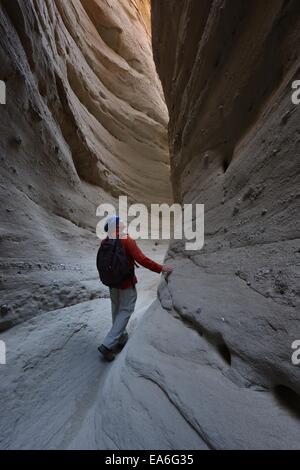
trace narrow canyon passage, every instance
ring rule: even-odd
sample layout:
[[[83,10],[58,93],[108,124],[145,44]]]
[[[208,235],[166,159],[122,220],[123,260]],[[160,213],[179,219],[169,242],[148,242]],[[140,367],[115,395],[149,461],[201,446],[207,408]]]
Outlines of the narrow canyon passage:
[[[0,398],[0,449],[66,448],[81,430],[84,436],[89,431],[83,424],[88,412],[100,398],[102,386],[110,366],[101,362],[97,349],[112,323],[108,289],[100,284],[96,266],[96,257],[99,241],[96,235],[96,209],[102,203],[118,204],[117,196],[125,194],[130,202],[169,202],[171,198],[167,136],[167,112],[152,56],[149,2],[104,2],[100,0],[53,0],[43,2],[3,1],[0,6],[0,79],[6,82],[8,105],[1,107],[0,131],[1,161],[1,216],[0,249],[1,292],[0,335],[6,346],[6,366],[1,365]],[[159,276],[140,268],[138,272],[138,300],[128,328],[132,335],[145,311],[156,297]],[[147,255],[158,262],[163,262],[168,243],[145,242],[139,244]],[[78,445],[96,447],[96,435],[89,444],[85,438]]]
[[[89,414],[98,415],[97,408],[101,402],[101,391],[107,375],[112,366],[100,360],[97,349],[111,325],[111,308],[109,299],[104,297],[99,299],[83,301],[72,306],[44,313],[9,330],[1,335],[7,346],[7,367],[1,370],[0,399],[1,408],[0,431],[0,449],[65,449],[76,439],[78,448],[98,448],[100,438],[103,443],[110,437],[104,436],[105,430],[100,431],[88,420]],[[137,306],[128,326],[129,335],[133,335],[139,320],[155,298],[157,286],[157,276],[153,273],[143,270],[139,277]],[[142,244],[144,252],[158,262],[162,262],[168,245],[162,242],[157,246],[150,242]],[[118,368],[118,358],[113,367]],[[90,268],[95,264],[91,259]]]
[[[0,80],[6,84],[7,102],[1,106],[0,129],[0,341],[6,341],[7,365],[0,365],[0,449],[300,449],[300,367],[292,361],[293,343],[300,339],[299,310],[300,169],[299,108],[291,99],[293,82],[299,80],[300,0],[91,0],[48,0],[42,1],[2,0],[0,7]],[[147,255],[161,263],[165,255],[175,268],[167,278],[139,269],[139,299],[130,324],[130,341],[112,365],[102,364],[96,350],[111,322],[108,290],[100,285],[94,261],[99,243],[95,231],[98,220],[96,209],[102,202],[117,205],[119,195],[127,195],[129,202],[205,204],[205,244],[202,250],[187,250],[183,239],[164,243],[140,243]]]

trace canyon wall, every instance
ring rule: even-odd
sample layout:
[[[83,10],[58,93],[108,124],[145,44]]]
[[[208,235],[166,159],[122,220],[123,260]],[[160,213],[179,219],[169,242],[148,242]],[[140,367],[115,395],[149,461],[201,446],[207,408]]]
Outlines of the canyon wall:
[[[205,247],[200,253],[182,251],[182,244],[175,244],[170,252],[183,257],[186,267],[199,273],[199,280],[187,284],[187,290],[199,294],[197,302],[202,309],[198,315],[196,311],[183,312],[178,304],[181,314],[196,325],[222,337],[233,354],[233,371],[239,370],[238,362],[249,369],[246,377],[271,385],[288,385],[300,392],[296,368],[290,364],[290,344],[300,335],[298,311],[300,303],[299,278],[299,156],[299,108],[291,102],[292,82],[299,78],[300,64],[297,52],[300,42],[300,5],[298,1],[249,2],[217,1],[212,2],[180,1],[153,2],[153,38],[155,57],[164,88],[170,114],[169,134],[173,183],[177,199],[182,203],[205,203]],[[231,311],[221,325],[215,325],[221,318],[223,309]],[[215,303],[214,308],[201,306],[203,296],[207,298],[202,302]],[[250,349],[246,341],[238,342],[246,333],[251,341]],[[170,42],[174,45],[174,55],[170,57]],[[166,25],[165,18],[170,16],[174,19]]]
[[[300,449],[300,369],[292,363],[292,342],[300,338],[299,315],[299,108],[291,102],[291,82],[299,78],[300,6],[299,0],[152,0],[152,28],[150,20],[150,3],[146,0],[2,0],[0,7],[0,77],[7,85],[7,104],[0,107],[0,220],[1,291],[0,332],[34,316],[38,317],[4,333],[9,345],[15,344],[13,363],[5,369],[2,392],[3,408],[1,447],[18,448],[194,449]],[[95,343],[109,325],[109,303],[102,299],[83,303],[109,294],[100,286],[94,264],[98,241],[95,234],[96,208],[101,202],[115,202],[118,194],[127,194],[133,202],[170,201],[168,150],[170,154],[172,192],[179,203],[205,203],[205,245],[201,251],[185,251],[184,241],[171,242],[168,257],[176,270],[160,282],[157,299],[140,320],[130,340],[111,368],[101,371]],[[151,53],[151,28],[154,56],[167,105],[166,109]],[[168,144],[165,129],[170,115]]]
[[[18,322],[37,314],[106,294],[100,289],[94,262],[98,241],[95,235],[97,205],[103,202],[115,202],[117,195],[127,195],[131,201],[146,202],[168,201],[170,197],[169,164],[166,127],[168,115],[152,57],[150,27],[150,3],[143,0],[67,0],[2,0],[0,6],[0,79],[6,82],[7,104],[0,107],[0,155],[1,159],[0,210],[1,302],[0,331]]]
[[[300,338],[299,297],[299,194],[300,107],[291,104],[292,81],[300,78],[299,46],[300,42],[300,1],[266,0],[243,1],[237,0],[152,0],[152,27],[154,56],[162,83],[170,115],[169,136],[172,181],[176,200],[182,203],[205,203],[205,245],[201,251],[186,251],[183,242],[172,242],[168,255],[175,268],[174,273],[160,283],[158,300],[146,314],[137,332],[129,343],[125,356],[108,381],[104,393],[105,410],[102,414],[108,436],[114,434],[114,444],[121,447],[229,449],[274,449],[299,448],[300,428],[300,368],[292,362],[292,343]],[[114,418],[115,402],[118,410],[118,423]],[[98,445],[112,445],[107,438]]]

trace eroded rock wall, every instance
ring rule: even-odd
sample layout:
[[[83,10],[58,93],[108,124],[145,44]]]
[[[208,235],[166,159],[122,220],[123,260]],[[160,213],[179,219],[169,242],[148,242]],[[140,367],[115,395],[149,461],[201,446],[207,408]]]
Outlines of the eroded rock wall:
[[[151,51],[150,20],[150,6],[148,1],[56,0],[2,0],[0,7],[0,79],[6,82],[7,104],[0,107],[1,204],[0,209],[1,231],[0,245],[1,255],[1,330],[40,311],[48,311],[99,295],[99,284],[96,279],[94,259],[98,241],[95,235],[97,205],[103,202],[113,202],[120,193],[140,202],[168,201],[170,197],[168,154],[166,125],[168,117]]]
[[[129,342],[126,356],[104,389],[104,420],[108,436],[117,428],[116,443],[124,448],[135,445],[144,448],[273,449],[299,448],[300,368],[292,363],[292,342],[300,337],[299,312],[299,124],[300,108],[291,103],[292,81],[299,79],[300,5],[299,1],[181,0],[152,0],[152,26],[154,55],[170,114],[169,135],[173,189],[179,203],[205,203],[205,245],[201,251],[186,251],[182,242],[171,243],[168,257],[175,267],[174,273],[162,282],[159,289],[159,300],[146,314],[134,338]],[[109,420],[113,414],[111,392],[115,388],[127,406],[118,408],[119,427],[110,425]],[[134,432],[136,421],[145,432]],[[110,445],[107,437],[101,445]]]
[[[195,304],[184,313],[178,291],[174,291],[177,307],[182,315],[210,333],[221,336],[232,352],[233,375],[241,362],[247,368],[245,379],[271,384],[284,383],[300,392],[297,370],[290,362],[291,342],[300,334],[298,313],[299,305],[299,272],[298,268],[299,220],[299,108],[292,103],[292,82],[298,78],[300,62],[296,52],[300,43],[300,6],[298,1],[251,2],[217,1],[212,2],[180,1],[153,2],[153,40],[156,59],[170,113],[169,133],[173,184],[180,202],[205,203],[205,246],[201,252],[185,252],[180,245],[174,245],[171,252],[186,263],[185,275],[189,278],[189,270],[196,270],[198,279],[191,282],[187,280],[187,292],[194,296]],[[162,23],[166,17],[174,18],[170,24]],[[175,53],[170,57],[170,42]],[[166,64],[166,55],[171,63]]]

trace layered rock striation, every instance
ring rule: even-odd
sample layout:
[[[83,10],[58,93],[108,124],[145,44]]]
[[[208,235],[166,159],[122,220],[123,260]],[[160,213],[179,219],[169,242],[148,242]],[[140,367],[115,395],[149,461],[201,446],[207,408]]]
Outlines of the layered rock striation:
[[[118,195],[127,195],[129,200],[148,203],[170,200],[169,165],[166,127],[168,116],[151,51],[150,20],[150,5],[147,1],[55,0],[18,1],[2,0],[0,7],[0,79],[6,82],[7,104],[0,107],[0,134],[1,182],[0,191],[1,309],[0,328],[4,329],[41,311],[48,311],[97,296],[99,291],[94,264],[95,251],[98,243],[95,234],[97,206],[103,202],[115,202]]]
[[[292,81],[299,79],[300,7],[299,1],[244,1],[152,0],[152,28],[154,55],[170,115],[169,132],[171,175],[176,202],[205,204],[205,245],[201,251],[186,251],[183,241],[170,244],[169,258],[175,267],[174,273],[159,286],[159,301],[147,312],[137,333],[128,346],[126,358],[105,389],[107,409],[103,412],[107,423],[113,411],[109,401],[109,391],[116,388],[127,404],[118,410],[121,423],[117,430],[117,444],[124,448],[132,446],[166,448],[251,449],[299,448],[300,368],[292,362],[292,343],[300,338],[299,301],[299,108],[292,103]],[[114,428],[108,425],[108,435]],[[139,431],[134,432],[136,421]]]
[[[146,1],[54,0],[28,2],[3,0],[0,7],[0,55],[3,63],[0,78],[7,83],[8,104],[1,108],[1,296],[1,330],[41,312],[49,312],[5,333],[7,341],[17,341],[13,369],[6,369],[4,393],[11,397],[2,422],[1,447],[33,448],[176,449],[300,449],[300,368],[292,362],[293,342],[300,339],[299,310],[299,108],[291,102],[292,82],[299,78],[300,7],[299,0],[152,0],[152,39],[154,55],[169,114],[169,145],[173,192],[177,203],[205,203],[205,245],[201,251],[186,251],[184,241],[171,242],[167,256],[176,270],[159,284],[158,298],[140,320],[125,349],[111,368],[100,372],[93,348],[105,333],[97,331],[99,307],[108,314],[108,305],[104,299],[65,309],[80,302],[108,295],[106,290],[100,291],[94,263],[97,241],[94,234],[96,205],[114,200],[121,193],[145,203],[170,200],[166,130],[167,114],[151,54],[150,4]],[[48,404],[45,398],[55,382],[55,392]],[[68,390],[67,403],[60,399],[61,389]],[[30,420],[34,390],[35,421]],[[108,327],[108,316],[101,318],[104,328]],[[58,412],[53,419],[53,402]],[[75,373],[79,363],[82,374]]]
[[[185,252],[180,244],[173,244],[170,254],[186,263],[185,274],[189,280],[189,270],[198,272],[197,279],[186,282],[187,299],[195,299],[185,315],[183,308],[184,302],[174,290],[175,302],[181,315],[213,335],[222,337],[232,354],[232,375],[238,371],[245,377],[240,380],[273,385],[287,385],[300,392],[298,379],[299,370],[290,363],[291,342],[299,336],[299,272],[298,268],[299,220],[299,108],[292,103],[292,82],[299,77],[299,60],[295,51],[299,44],[300,6],[298,2],[236,2],[226,1],[200,2],[161,2],[153,1],[153,41],[156,60],[170,114],[169,134],[173,183],[177,199],[182,203],[205,203],[205,246],[201,252]],[[173,20],[162,27],[162,21],[171,15]],[[175,53],[171,55],[169,46],[172,41]]]

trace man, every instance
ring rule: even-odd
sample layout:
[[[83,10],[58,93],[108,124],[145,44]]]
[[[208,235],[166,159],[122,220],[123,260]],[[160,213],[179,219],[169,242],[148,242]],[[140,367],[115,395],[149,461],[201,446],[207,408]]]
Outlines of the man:
[[[105,360],[112,361],[115,357],[115,352],[120,351],[125,345],[129,336],[126,331],[126,327],[131,315],[134,310],[137,297],[136,285],[137,279],[134,273],[134,268],[135,262],[152,271],[159,273],[164,272],[169,273],[173,272],[173,268],[167,265],[161,265],[153,261],[144,255],[135,241],[128,235],[123,233],[125,226],[117,216],[113,216],[108,219],[104,229],[108,233],[108,237],[102,241],[101,245],[111,239],[119,239],[124,249],[128,262],[129,274],[119,287],[110,287],[110,293],[112,312],[112,326],[106,337],[98,349]]]

